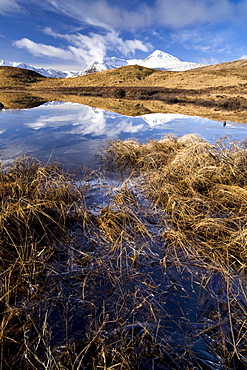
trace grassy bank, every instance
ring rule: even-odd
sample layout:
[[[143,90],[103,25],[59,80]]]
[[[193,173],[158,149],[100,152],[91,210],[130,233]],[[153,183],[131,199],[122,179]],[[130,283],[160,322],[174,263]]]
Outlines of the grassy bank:
[[[0,178],[1,194],[1,312],[0,353],[1,369],[116,369],[120,370],[133,369],[244,369],[247,365],[247,331],[246,264],[247,152],[246,145],[223,140],[213,145],[191,135],[180,138],[169,136],[160,141],[151,140],[145,145],[132,140],[111,142],[102,154],[106,170],[124,174],[125,180],[120,183],[105,181],[102,174],[85,175],[80,185],[54,165],[45,166],[27,157],[17,160],[10,168],[1,170]]]

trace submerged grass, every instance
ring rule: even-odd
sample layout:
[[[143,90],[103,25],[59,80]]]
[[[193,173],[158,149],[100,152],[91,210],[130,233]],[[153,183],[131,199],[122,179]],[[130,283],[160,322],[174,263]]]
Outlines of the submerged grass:
[[[127,179],[120,183],[106,181],[97,173],[97,182],[83,177],[80,186],[53,164],[45,166],[28,157],[18,159],[10,168],[0,170],[1,210],[0,230],[1,234],[0,369],[44,369],[103,370],[236,369],[247,369],[247,310],[246,265],[247,151],[245,143],[230,142],[227,138],[212,145],[193,135],[188,135],[181,138],[168,135],[159,141],[151,140],[145,145],[133,140],[110,142],[104,152],[103,159],[110,170],[127,173]]]

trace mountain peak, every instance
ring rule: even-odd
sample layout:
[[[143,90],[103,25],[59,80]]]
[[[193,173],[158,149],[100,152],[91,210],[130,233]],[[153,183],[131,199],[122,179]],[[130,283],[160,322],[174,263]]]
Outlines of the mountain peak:
[[[145,63],[154,63],[158,64],[160,63],[165,64],[163,63],[169,64],[180,63],[181,61],[177,58],[172,55],[165,52],[159,50],[155,50],[154,52],[150,54],[147,58],[142,61]]]
[[[179,61],[180,60],[172,55],[160,50],[156,50],[150,54],[146,59],[152,57],[160,58],[164,58],[168,57]]]

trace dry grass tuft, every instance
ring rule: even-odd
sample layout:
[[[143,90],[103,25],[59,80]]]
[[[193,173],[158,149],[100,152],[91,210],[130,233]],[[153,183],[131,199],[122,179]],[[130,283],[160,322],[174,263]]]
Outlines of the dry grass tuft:
[[[197,266],[197,271],[205,271],[204,280],[196,282],[202,287],[206,287],[211,279],[210,272],[217,271],[221,276],[217,283],[224,282],[225,286],[221,292],[225,297],[222,302],[219,297],[220,316],[228,321],[226,325],[228,329],[220,329],[217,335],[217,342],[225,354],[225,366],[241,366],[246,366],[246,312],[246,290],[240,282],[242,278],[246,273],[247,248],[246,241],[246,233],[247,165],[246,167],[247,153],[245,143],[230,142],[226,137],[213,145],[193,135],[187,135],[181,138],[168,135],[160,141],[151,140],[146,144],[128,140],[124,142],[118,141],[111,143],[104,153],[104,160],[116,169],[132,171],[137,177],[141,191],[145,193],[154,208],[163,213],[163,225],[160,230],[166,252],[163,259],[163,263],[166,268],[171,264],[177,266],[183,273],[185,266]],[[214,287],[210,294],[215,297]],[[236,283],[236,276],[240,276],[240,280]],[[207,362],[205,369],[211,368]],[[195,274],[191,279],[198,280]],[[230,351],[228,345],[231,341],[231,347]],[[240,341],[244,347],[240,348]],[[181,312],[186,307],[181,307]],[[237,362],[232,362],[235,357]],[[213,316],[213,305],[211,313]]]
[[[47,269],[47,264],[55,258],[57,246],[69,244],[70,237],[67,227],[74,222],[74,218],[86,218],[86,212],[83,208],[83,193],[73,182],[56,164],[44,166],[39,162],[29,157],[23,157],[16,160],[10,168],[1,168],[0,175],[0,225],[1,295],[0,299],[1,317],[0,345],[1,349],[1,368],[18,368],[20,352],[25,356],[23,339],[31,326],[35,329],[35,325],[23,309],[22,305],[32,297],[40,301],[39,294],[44,288],[44,274]]]
[[[122,170],[137,170],[145,176],[145,192],[155,205],[161,207],[166,213],[167,228],[164,232],[165,241],[177,239],[175,244],[191,245],[189,250],[194,249],[198,256],[198,251],[212,262],[221,263],[225,266],[233,263],[236,269],[246,269],[247,248],[243,246],[239,254],[239,248],[234,248],[235,235],[244,232],[246,220],[246,202],[247,198],[246,185],[247,179],[246,162],[247,154],[245,146],[235,143],[230,143],[223,140],[213,145],[193,135],[189,135],[179,138],[168,135],[160,141],[150,140],[146,145],[130,140],[124,142],[118,141],[111,143],[104,153],[104,160]],[[237,266],[237,261],[242,261]]]

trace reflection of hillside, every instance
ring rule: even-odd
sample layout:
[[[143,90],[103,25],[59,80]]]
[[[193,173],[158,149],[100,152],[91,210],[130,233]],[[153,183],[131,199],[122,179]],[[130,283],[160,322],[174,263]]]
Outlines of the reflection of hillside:
[[[53,101],[57,100],[77,103],[97,108],[103,109],[103,110],[116,112],[123,115],[129,116],[133,116],[133,117],[151,113],[156,113],[155,110],[153,111],[148,108],[145,101],[110,98],[97,97],[93,96],[85,96],[69,94],[41,94],[42,98],[47,101]]]
[[[127,99],[107,98],[96,96],[82,96],[78,94],[57,94],[59,93],[30,92],[26,93],[22,92],[15,93],[5,92],[6,93],[0,92],[0,101],[6,109],[22,109],[36,107],[49,101],[60,101],[77,103],[118,113],[127,116],[140,116],[155,113],[164,113],[179,114],[202,117],[218,121],[230,121],[247,123],[247,110],[239,111],[240,112],[218,108],[217,109],[213,106],[206,107],[190,103],[185,104],[168,104],[161,100],[145,100]]]
[[[5,109],[24,109],[36,107],[41,105],[47,101],[44,98],[32,95],[32,94],[25,93],[25,94],[20,92],[18,93],[13,93],[3,92],[5,93],[0,93],[0,101],[4,106]]]
[[[69,94],[42,94],[41,96],[44,100],[49,101],[56,100],[73,102],[98,108],[109,111],[116,112],[120,114],[133,117],[143,115],[154,113],[165,113],[182,114],[192,116],[197,116],[219,121],[225,120],[228,121],[247,123],[247,111],[244,110],[240,112],[215,108],[215,106],[208,107],[192,104],[168,104],[161,100],[147,100],[125,99],[108,98],[89,96],[84,96]]]

